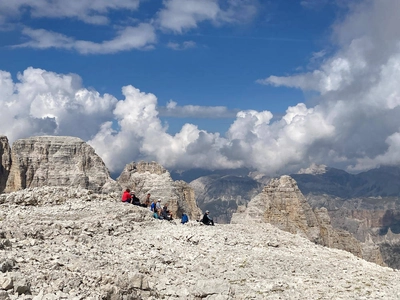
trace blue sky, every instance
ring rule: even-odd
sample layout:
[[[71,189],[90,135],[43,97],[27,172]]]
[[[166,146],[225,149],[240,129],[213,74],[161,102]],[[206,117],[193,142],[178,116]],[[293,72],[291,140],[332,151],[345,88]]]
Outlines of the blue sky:
[[[21,28],[44,29],[79,39],[97,42],[112,39],[115,35],[115,27],[122,26],[133,18],[149,23],[162,8],[162,1],[143,1],[136,11],[111,10],[106,15],[109,19],[109,23],[104,25],[87,24],[75,18],[34,18],[27,7],[20,16],[10,17],[9,23],[14,22],[13,28],[1,32],[0,64],[3,70],[9,71],[13,76],[31,66],[59,73],[75,73],[82,77],[85,86],[94,88],[101,93],[110,93],[120,99],[122,86],[131,84],[143,91],[155,93],[159,100],[159,105],[164,106],[171,99],[182,105],[203,105],[208,106],[221,105],[233,110],[238,109],[269,110],[275,114],[283,114],[288,106],[304,101],[303,93],[298,90],[259,85],[255,80],[272,75],[282,75],[306,69],[313,52],[318,52],[327,44],[331,25],[340,11],[338,5],[328,4],[309,7],[300,1],[288,0],[284,1],[265,2],[247,1],[249,5],[256,5],[256,12],[240,23],[229,23],[213,24],[207,21],[199,22],[196,28],[187,29],[181,33],[159,30],[157,34],[157,41],[151,50],[132,49],[109,54],[82,54],[77,51],[51,48],[44,49],[20,48],[11,47],[26,42],[28,37],[21,35]],[[206,129],[224,132],[228,129],[226,120],[213,120],[211,127]],[[175,120],[179,125],[173,127],[174,121],[169,117],[170,131],[178,129],[183,120]],[[170,48],[173,43],[181,48],[186,41],[188,49],[176,50]],[[202,122],[206,127],[208,122]]]
[[[172,169],[249,167],[271,174],[295,171],[312,163],[321,163],[357,171],[385,164],[397,164],[394,151],[399,125],[395,118],[397,111],[397,88],[389,83],[382,70],[391,67],[397,56],[397,33],[390,29],[397,26],[397,1],[288,0],[272,1],[244,0],[132,0],[30,1],[5,0],[0,3],[0,89],[0,102],[4,109],[0,116],[0,133],[8,136],[11,141],[31,135],[49,134],[78,136],[90,143],[114,172],[133,160],[155,160]],[[383,115],[387,120],[378,126],[371,125],[374,119],[381,120]],[[387,109],[373,114],[374,104]],[[396,75],[397,69],[387,71]],[[371,143],[371,132],[376,142]],[[344,110],[343,103],[350,104]],[[361,113],[359,107],[366,107]]]

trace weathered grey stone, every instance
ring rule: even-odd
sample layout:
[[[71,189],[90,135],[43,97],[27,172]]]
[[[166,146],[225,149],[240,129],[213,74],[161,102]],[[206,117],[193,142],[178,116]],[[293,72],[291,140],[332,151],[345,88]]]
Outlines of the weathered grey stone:
[[[105,164],[95,152],[93,148],[80,139],[73,137],[47,136],[41,136],[18,140],[13,143],[11,154],[12,163],[6,186],[6,192],[11,192],[31,187],[52,186],[69,186],[85,188],[96,191],[100,191],[105,184],[112,182]]]
[[[8,300],[10,299],[9,295],[6,291],[2,290],[0,290],[0,300]]]
[[[16,265],[16,263],[14,259],[4,258],[0,258],[0,272],[2,272],[3,273],[12,271],[12,270]],[[2,250],[5,248],[1,249],[0,247],[0,250]],[[6,241],[10,242],[7,240],[6,240]],[[1,243],[1,239],[0,241]]]
[[[6,136],[0,136],[0,194],[4,191],[11,167],[11,151],[8,140]]]
[[[8,290],[12,289],[14,285],[13,284],[13,278],[8,274],[0,274],[0,289],[4,290]]]
[[[126,165],[120,176],[117,178],[117,182],[124,188],[129,188],[134,191],[136,196],[143,201],[148,192],[151,194],[151,199],[161,199],[163,204],[168,203],[169,210],[172,212],[173,216],[180,218],[184,212],[192,219],[198,219],[201,215],[201,211],[197,206],[193,189],[188,184],[183,181],[173,181],[169,172],[156,162],[133,162]]]
[[[19,294],[17,295],[25,294],[29,294],[30,292],[30,285],[28,281],[24,277],[20,276],[16,276],[14,279],[13,285],[14,293]]]

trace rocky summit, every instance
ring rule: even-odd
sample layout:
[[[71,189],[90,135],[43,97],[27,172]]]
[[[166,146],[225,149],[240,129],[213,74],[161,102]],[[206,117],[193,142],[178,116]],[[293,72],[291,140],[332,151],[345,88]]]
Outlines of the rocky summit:
[[[304,237],[315,243],[330,247],[348,251],[367,260],[385,266],[378,246],[371,242],[360,243],[351,233],[341,229],[336,229],[332,227],[330,218],[326,208],[316,209],[312,209],[299,189],[294,179],[286,175],[279,178],[272,179],[268,185],[264,187],[263,191],[251,200],[248,204],[247,208],[241,207],[232,217],[231,223],[235,224],[240,223],[245,224],[260,223],[264,222],[273,224],[281,229]]]
[[[55,299],[270,299],[400,299],[400,287],[395,283],[400,280],[400,272],[365,261],[345,251],[323,247],[297,235],[282,231],[268,223],[206,226],[192,220],[183,226],[178,219],[170,222],[153,219],[148,209],[121,203],[118,196],[99,194],[84,189],[61,187],[41,187],[0,195],[0,299],[30,299],[34,300]]]
[[[187,214],[190,218],[197,219],[201,218],[201,211],[197,206],[193,189],[185,181],[174,181],[167,170],[159,164],[155,162],[142,162],[134,162],[127,164],[121,174],[117,179],[118,184],[125,188],[129,188],[134,191],[136,196],[140,198],[143,202],[145,197],[149,192],[151,195],[151,199],[160,199],[163,205],[168,202],[169,210],[174,214],[172,215],[181,217],[183,213]]]
[[[11,167],[8,176],[5,192],[11,192],[30,187],[53,186],[75,186],[90,189],[96,191],[100,191],[104,185],[112,183],[109,172],[101,158],[95,153],[94,149],[82,140],[74,137],[44,136],[17,140],[13,144],[11,150]]]

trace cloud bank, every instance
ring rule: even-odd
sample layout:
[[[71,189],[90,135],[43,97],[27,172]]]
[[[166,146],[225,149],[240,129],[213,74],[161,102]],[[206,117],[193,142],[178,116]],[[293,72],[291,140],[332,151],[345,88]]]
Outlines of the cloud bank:
[[[6,108],[0,111],[0,133],[8,136],[10,140],[41,134],[68,135],[78,136],[89,142],[103,159],[111,171],[119,171],[128,163],[134,160],[154,160],[169,168],[182,169],[201,167],[213,169],[222,168],[253,167],[266,172],[275,173],[288,164],[300,165],[310,144],[334,133],[334,128],[325,122],[322,116],[312,108],[308,109],[302,104],[289,108],[284,118],[278,122],[270,123],[273,116],[269,111],[238,111],[226,136],[201,130],[195,124],[185,124],[178,133],[172,135],[168,133],[168,129],[160,120],[158,103],[155,95],[143,92],[132,86],[126,86],[121,89],[125,99],[119,100],[108,94],[101,95],[96,91],[85,89],[79,76],[75,74],[58,74],[39,69],[29,68],[17,76],[18,81],[14,83],[9,72],[0,71],[0,105]],[[178,113],[183,117],[199,116],[208,117],[232,117],[232,112],[223,107],[179,106],[171,100],[165,108],[172,114]]]

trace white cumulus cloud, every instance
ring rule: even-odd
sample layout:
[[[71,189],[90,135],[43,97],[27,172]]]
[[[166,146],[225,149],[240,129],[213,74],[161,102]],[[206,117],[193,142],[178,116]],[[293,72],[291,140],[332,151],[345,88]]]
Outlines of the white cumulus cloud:
[[[400,120],[397,116],[400,112],[400,86],[397,81],[400,76],[400,34],[397,29],[400,25],[400,20],[397,15],[400,8],[400,2],[396,0],[388,0],[382,1],[373,0],[360,3],[352,7],[347,17],[341,22],[335,24],[332,38],[339,50],[330,57],[325,57],[319,68],[307,73],[301,73],[288,76],[270,76],[265,79],[259,79],[258,83],[317,91],[320,95],[319,102],[314,110],[320,112],[325,120],[335,128],[334,134],[329,142],[321,143],[310,148],[308,156],[327,164],[340,164],[350,170],[364,170],[384,164],[399,164],[396,154],[400,154],[396,148],[398,135],[400,128]]]
[[[101,124],[112,117],[111,113],[117,101],[114,97],[108,94],[102,95],[95,91],[83,88],[81,78],[75,74],[64,75],[33,68],[29,68],[17,76],[18,82],[14,83],[9,72],[0,71],[0,103],[2,108],[0,112],[0,133],[8,136],[11,141],[18,138],[44,134],[78,136],[84,139],[88,139],[98,131]]]

